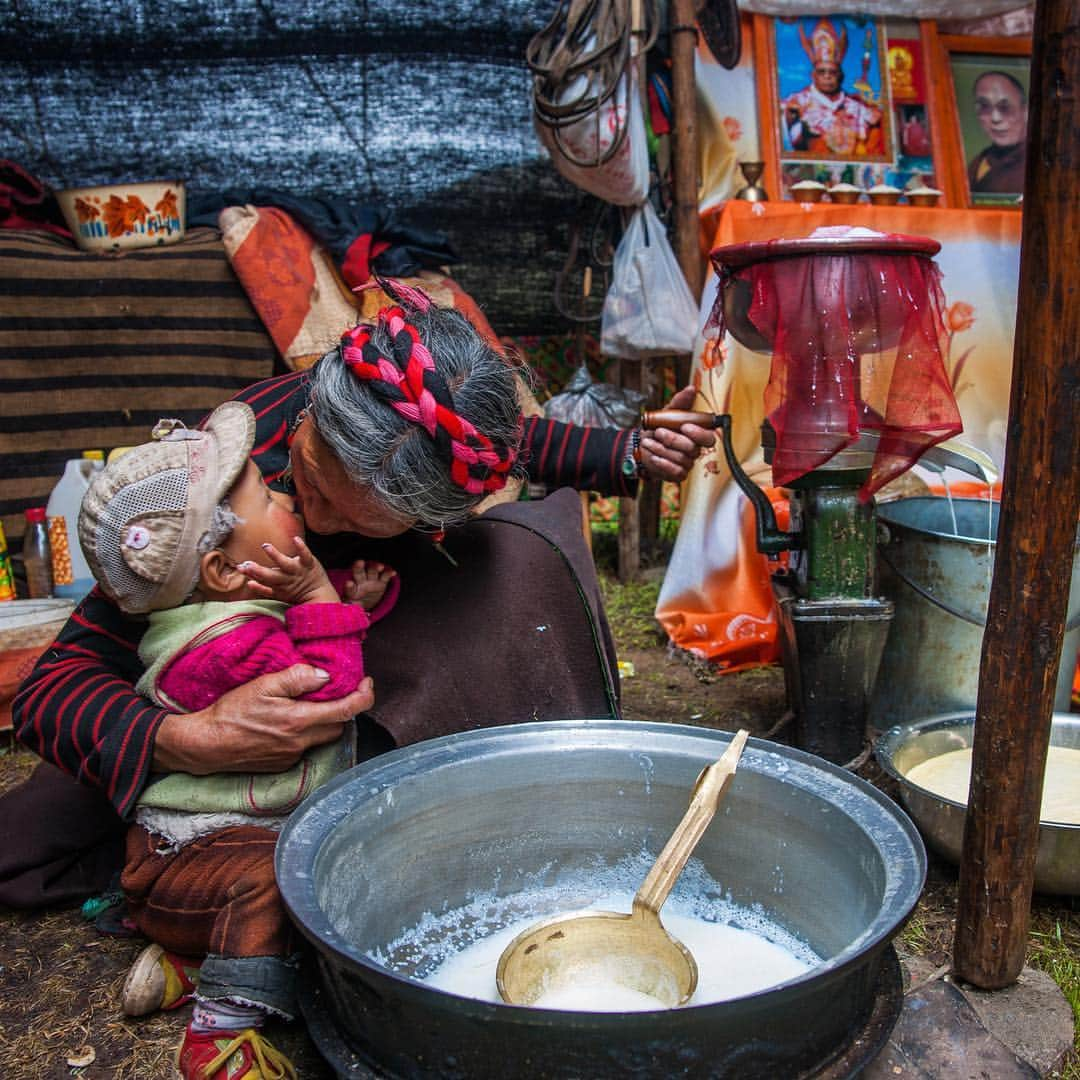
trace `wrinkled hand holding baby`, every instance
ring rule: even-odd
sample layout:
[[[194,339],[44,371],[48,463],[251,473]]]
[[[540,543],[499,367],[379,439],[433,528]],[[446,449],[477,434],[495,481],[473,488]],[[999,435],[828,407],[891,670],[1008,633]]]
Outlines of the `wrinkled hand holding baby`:
[[[292,766],[307,749],[339,739],[347,722],[355,715],[373,708],[375,700],[372,678],[363,679],[355,692],[339,700],[316,702],[303,700],[303,696],[321,688],[330,676],[309,664],[298,664],[285,670],[262,676],[227,693],[207,709],[187,714],[165,713],[154,740],[154,768],[161,771],[183,771],[198,775],[219,772],[278,772]]]

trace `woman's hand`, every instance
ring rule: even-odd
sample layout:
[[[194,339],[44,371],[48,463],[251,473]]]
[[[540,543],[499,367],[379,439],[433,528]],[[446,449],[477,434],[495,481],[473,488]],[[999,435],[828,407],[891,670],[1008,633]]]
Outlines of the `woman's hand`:
[[[292,539],[297,551],[297,556],[285,555],[269,542],[261,545],[273,565],[265,566],[249,561],[238,564],[237,569],[246,576],[248,589],[252,595],[280,601],[292,605],[304,603],[340,603],[340,598],[330,581],[321,563],[317,560],[301,537],[297,536]]]
[[[665,429],[643,429],[639,447],[640,465],[643,472],[656,479],[682,483],[702,449],[714,446],[715,438],[713,431],[693,424],[683,424],[678,432]],[[687,386],[676,393],[664,408],[676,410],[692,409],[696,394],[695,388]]]
[[[335,740],[353,716],[374,707],[373,681],[366,677],[352,694],[334,701],[312,702],[297,699],[324,686],[329,676],[311,665],[299,664],[279,672],[265,675],[227,693],[208,708],[194,713],[167,715],[157,730],[153,769],[164,771],[185,771],[199,776],[217,772],[280,772],[292,766],[307,749]]]

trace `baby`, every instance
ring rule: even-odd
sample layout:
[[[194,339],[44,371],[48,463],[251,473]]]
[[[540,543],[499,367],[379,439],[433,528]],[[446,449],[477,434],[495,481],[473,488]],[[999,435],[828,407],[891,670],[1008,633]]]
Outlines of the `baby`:
[[[391,609],[400,585],[392,569],[360,561],[331,577],[303,542],[304,527],[290,496],[269,490],[251,458],[256,419],[248,405],[230,401],[214,411],[201,431],[188,430],[176,421],[159,421],[153,442],[130,449],[95,478],[82,504],[78,534],[89,564],[103,592],[127,613],[150,617],[138,651],[145,668],[138,690],[171,712],[193,712],[208,707],[230,689],[301,662],[325,672],[326,684],[309,698],[330,701],[354,691],[364,675],[361,644],[369,624]],[[296,962],[292,928],[277,891],[272,864],[277,831],[290,811],[313,790],[351,764],[352,733],[308,752],[289,770],[276,774],[154,775],[142,793],[129,834],[122,883],[135,924],[153,943],[137,958],[124,987],[124,1010],[133,1016],[195,1000],[194,1011],[178,1053],[179,1075],[204,1080],[296,1076],[292,1064],[257,1031],[268,1013],[292,1018]]]

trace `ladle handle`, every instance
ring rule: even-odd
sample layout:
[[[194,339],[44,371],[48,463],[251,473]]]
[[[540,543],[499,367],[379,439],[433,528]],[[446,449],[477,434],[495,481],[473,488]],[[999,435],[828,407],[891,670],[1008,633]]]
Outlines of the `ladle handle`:
[[[747,730],[740,730],[734,737],[721,758],[704,769],[698,778],[687,810],[637,892],[633,901],[633,913],[638,916],[648,913],[656,917],[701,838],[712,820],[732,780],[749,734]]]

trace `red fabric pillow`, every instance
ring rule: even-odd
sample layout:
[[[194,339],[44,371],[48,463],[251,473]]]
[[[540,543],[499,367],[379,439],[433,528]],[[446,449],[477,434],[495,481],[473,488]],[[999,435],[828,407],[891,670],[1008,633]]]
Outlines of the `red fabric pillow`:
[[[373,322],[378,310],[392,301],[377,287],[356,293],[350,290],[326,249],[286,212],[273,207],[228,207],[219,217],[224,244],[236,274],[265,325],[286,365],[293,370],[305,369],[336,344],[345,331],[361,322]],[[419,275],[401,280],[426,292],[436,305],[459,309],[496,348],[502,348],[492,328],[474,300],[446,274],[423,270]]]

